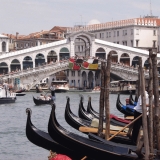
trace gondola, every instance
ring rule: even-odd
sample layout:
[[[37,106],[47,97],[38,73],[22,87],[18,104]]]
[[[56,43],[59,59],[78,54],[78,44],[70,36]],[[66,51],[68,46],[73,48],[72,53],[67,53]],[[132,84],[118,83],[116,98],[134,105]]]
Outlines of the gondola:
[[[92,114],[88,113],[85,109],[83,105],[83,96],[81,96],[80,100],[78,113],[80,118],[85,119],[91,121],[95,118],[100,118],[96,116],[95,116]],[[125,126],[126,124],[127,123],[120,122],[116,120],[112,119],[110,119],[110,124],[116,126]],[[105,122],[105,117],[104,120]]]
[[[130,105],[127,106],[123,105],[120,101],[120,94],[118,94],[116,105],[117,109],[126,116],[133,116],[134,114],[134,108],[133,110],[134,106],[133,105],[131,106],[132,105],[128,106]]]
[[[132,93],[130,93],[129,102],[130,105],[132,105],[136,106],[137,102],[137,97],[135,95],[135,100],[133,100]]]
[[[67,97],[67,101],[65,111],[65,119],[68,124],[75,129],[79,131],[79,127],[83,126],[87,127],[91,127],[91,121],[85,120],[78,117],[71,111],[70,106],[70,99],[71,98]],[[131,145],[132,143],[132,141],[127,137],[123,137],[117,136],[119,137],[116,137],[111,141],[119,143],[127,144]],[[85,134],[89,134],[89,132],[82,132]]]
[[[55,111],[55,104],[53,104],[48,125],[48,131],[53,140],[55,140],[60,144],[76,152],[80,152],[87,156],[88,157],[92,158],[95,160],[117,159],[120,160],[134,160],[138,158],[139,157],[135,154],[131,154],[136,150],[136,147],[135,146],[120,144],[108,141],[105,144],[100,142],[83,137],[68,131],[61,126],[60,125],[57,120],[56,118]]]
[[[91,103],[91,98],[89,95],[89,98],[87,108],[87,112],[95,116],[95,117],[99,118],[99,113],[94,110]],[[110,118],[120,122],[128,124],[129,122],[130,124],[130,121],[120,118],[112,114],[110,114]]]
[[[50,133],[47,133],[38,129],[32,124],[31,119],[31,109],[27,108],[26,110],[27,116],[26,131],[26,135],[29,141],[38,146],[43,148],[47,150],[52,150],[54,152],[67,155],[72,158],[77,160],[85,156],[86,155],[81,154],[78,154],[67,148],[66,148],[55,141],[53,140],[49,134]]]
[[[36,105],[41,105],[44,104],[42,105],[47,104],[51,104],[51,101],[53,100],[44,100],[33,97],[33,100]]]
[[[23,96],[27,94],[24,93],[16,93],[16,96]]]

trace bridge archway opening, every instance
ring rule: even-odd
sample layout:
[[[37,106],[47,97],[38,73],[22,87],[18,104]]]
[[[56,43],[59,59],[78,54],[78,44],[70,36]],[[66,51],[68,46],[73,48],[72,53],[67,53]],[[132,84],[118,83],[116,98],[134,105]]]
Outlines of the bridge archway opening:
[[[2,42],[2,52],[6,52],[6,42]]]
[[[144,63],[144,69],[148,70],[149,68],[149,63],[148,58]]]
[[[18,61],[20,60],[15,59],[13,60],[12,61],[10,66],[11,72],[14,72],[20,70],[21,66],[20,62]]]
[[[57,55],[55,51],[53,50],[52,50],[48,53],[47,58],[47,63],[54,62],[58,61],[57,60]]]
[[[40,53],[36,55],[35,62],[35,67],[37,67],[45,63],[45,58],[43,54]]]
[[[26,56],[23,60],[23,70],[30,69],[28,68],[33,68],[33,62],[31,57],[30,56]]]
[[[139,56],[135,56],[132,61],[132,66],[135,67],[139,66]]]
[[[70,58],[70,53],[68,49],[64,47],[64,48],[61,49],[59,54],[60,60],[66,60]]]
[[[123,53],[120,58],[120,63],[121,63],[125,65],[130,66],[130,58],[128,54],[127,53]]]
[[[110,54],[112,52],[112,55],[111,60],[113,63],[117,63],[118,61],[118,56],[117,52],[113,51],[112,51],[108,53]]]
[[[103,59],[106,59],[106,53],[104,49],[102,48],[98,48],[96,51],[96,55],[95,53],[96,57]]]
[[[83,71],[82,74],[82,86],[83,88],[87,88],[87,75],[85,71]]]
[[[93,89],[94,87],[94,75],[92,71],[89,71],[88,76],[88,87],[89,89]]]
[[[5,62],[1,62],[3,63],[0,63],[0,74],[7,74],[8,72],[8,66]]]
[[[90,56],[90,40],[84,35],[80,35],[76,37],[74,42],[75,44],[74,43],[75,47],[75,55],[79,56],[80,57],[86,57]]]

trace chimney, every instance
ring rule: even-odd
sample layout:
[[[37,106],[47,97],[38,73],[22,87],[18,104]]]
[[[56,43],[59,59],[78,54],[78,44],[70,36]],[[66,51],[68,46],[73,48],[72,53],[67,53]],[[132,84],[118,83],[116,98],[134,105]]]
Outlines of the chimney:
[[[19,33],[17,31],[16,33],[16,39],[18,39],[18,37]]]

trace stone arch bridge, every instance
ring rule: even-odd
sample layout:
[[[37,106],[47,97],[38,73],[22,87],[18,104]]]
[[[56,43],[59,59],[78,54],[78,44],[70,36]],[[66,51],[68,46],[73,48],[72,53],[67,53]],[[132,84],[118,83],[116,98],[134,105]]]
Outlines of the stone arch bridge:
[[[55,65],[55,62],[59,62],[57,64],[63,60],[67,60],[71,57],[77,56],[80,57],[98,57],[105,60],[110,52],[112,52],[112,74],[127,80],[131,79],[136,81],[137,77],[137,71],[136,67],[138,64],[138,57],[142,57],[142,64],[147,71],[149,65],[147,60],[149,53],[148,51],[130,47],[105,41],[96,39],[94,34],[87,32],[82,31],[66,35],[66,39],[59,41],[46,44],[26,49],[18,51],[12,52],[4,53],[0,55],[0,74],[2,80],[7,78],[12,79],[17,77],[20,78],[23,85],[28,85],[27,79],[30,79],[29,88],[38,82],[36,80],[41,80],[47,76],[53,74],[58,71],[68,69],[68,62],[61,65],[67,64],[63,69],[59,66]],[[159,56],[157,62],[160,67],[160,58]],[[26,80],[22,77],[26,77]]]

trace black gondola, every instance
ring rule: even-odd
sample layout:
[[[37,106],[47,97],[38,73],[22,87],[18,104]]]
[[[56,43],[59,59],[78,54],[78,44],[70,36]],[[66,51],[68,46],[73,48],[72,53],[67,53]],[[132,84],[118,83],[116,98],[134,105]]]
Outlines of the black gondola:
[[[96,116],[87,112],[84,107],[83,104],[83,96],[81,96],[80,100],[78,113],[80,118],[85,119],[91,121],[95,118],[100,118]],[[125,126],[126,124],[127,123],[120,122],[116,120],[112,119],[110,119],[110,124],[116,126]],[[104,120],[105,122],[105,117]]]
[[[89,97],[87,108],[87,112],[93,115],[99,119],[99,113],[94,110],[91,103],[91,97]],[[110,114],[110,118],[119,122],[126,123],[126,124],[130,123],[130,121],[120,118],[112,114]]]
[[[15,93],[20,93],[25,92],[26,89],[22,89],[15,91]]]
[[[56,152],[58,153],[67,155],[72,158],[75,159],[79,160],[79,159],[84,157],[84,155],[82,154],[78,154],[67,148],[66,148],[55,141],[53,140],[49,134],[50,133],[47,133],[38,129],[32,124],[31,119],[31,109],[27,108],[26,110],[27,116],[26,131],[26,135],[29,141],[38,146],[43,148],[47,150],[53,150],[51,151]]]
[[[71,111],[70,106],[70,99],[71,98],[67,97],[67,101],[65,111],[65,119],[68,124],[77,130],[79,130],[79,127],[83,126],[88,127],[92,126],[91,125],[91,121],[85,120],[78,117]],[[127,144],[131,145],[132,143],[132,141],[127,137],[123,137],[120,136],[116,137],[111,141],[119,143]],[[89,134],[89,132],[82,132],[85,134]]]
[[[52,104],[51,103],[52,100],[46,100],[38,99],[33,97],[33,100],[36,105],[48,104]]]
[[[134,114],[134,108],[133,110],[134,106],[130,106],[130,108],[128,105],[128,107],[124,105],[120,102],[120,94],[118,94],[116,105],[117,109],[126,116],[133,116]]]
[[[135,154],[130,154],[137,149],[135,148],[137,147],[121,144],[120,144],[108,141],[104,144],[97,141],[92,140],[78,135],[70,132],[63,128],[58,122],[55,115],[55,104],[53,104],[51,113],[48,125],[48,131],[51,137],[55,140],[60,144],[76,152],[80,152],[84,154],[88,157],[90,157],[94,159],[95,160],[117,159],[120,160],[134,160],[138,158],[139,157]]]
[[[16,93],[16,96],[23,96],[27,94],[24,93]]]
[[[129,104],[132,105],[136,106],[137,102],[138,101],[135,101],[137,99],[136,96],[134,101],[133,99],[132,93],[130,93],[129,100]]]

